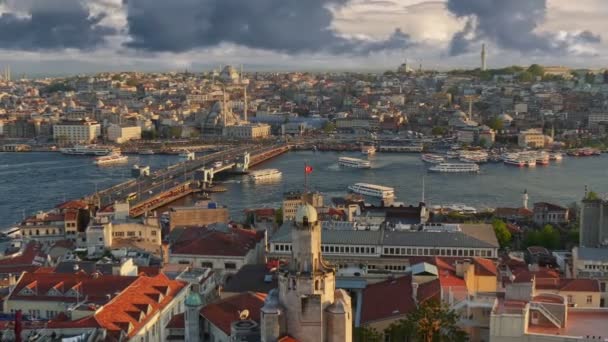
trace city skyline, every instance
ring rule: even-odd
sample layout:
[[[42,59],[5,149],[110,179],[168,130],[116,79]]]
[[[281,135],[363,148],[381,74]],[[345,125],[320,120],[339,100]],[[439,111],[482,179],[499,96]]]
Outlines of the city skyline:
[[[435,1],[413,0],[389,1],[367,0],[316,0],[303,5],[297,1],[257,0],[243,4],[237,1],[179,1],[168,4],[158,1],[142,1],[98,0],[85,2],[80,0],[28,1],[0,0],[0,44],[0,65],[11,64],[14,74],[60,74],[126,70],[147,71],[210,70],[220,64],[245,64],[246,69],[254,71],[317,70],[364,70],[371,71],[391,69],[406,59],[413,65],[429,69],[472,68],[479,67],[479,55],[482,44],[486,43],[488,68],[516,65],[538,64],[598,68],[607,65],[608,42],[602,36],[604,26],[602,19],[608,12],[608,7],[599,0],[584,0],[574,4],[566,0],[503,1],[457,0]]]

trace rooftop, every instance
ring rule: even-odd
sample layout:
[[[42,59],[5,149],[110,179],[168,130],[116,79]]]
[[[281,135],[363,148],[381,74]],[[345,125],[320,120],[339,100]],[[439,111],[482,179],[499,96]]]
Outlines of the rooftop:
[[[265,294],[250,292],[246,292],[213,303],[206,306],[201,309],[201,315],[205,317],[208,321],[223,331],[226,335],[230,336],[231,326],[232,322],[240,319],[239,312],[247,309],[250,315],[249,318],[258,323],[260,322],[260,311],[264,303],[266,296]]]
[[[544,334],[579,337],[592,336],[602,337],[597,340],[602,340],[608,337],[608,326],[606,323],[608,320],[608,310],[600,309],[590,310],[569,308],[568,313],[568,318],[566,326],[563,328],[559,328],[552,326],[544,326],[528,324],[528,334]]]

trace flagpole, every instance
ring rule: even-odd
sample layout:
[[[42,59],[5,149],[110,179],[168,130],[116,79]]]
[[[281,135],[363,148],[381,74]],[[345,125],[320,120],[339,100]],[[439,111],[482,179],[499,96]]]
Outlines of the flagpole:
[[[307,176],[308,172],[307,171],[308,167],[307,162],[305,162],[304,175],[304,193],[305,197],[307,194]]]

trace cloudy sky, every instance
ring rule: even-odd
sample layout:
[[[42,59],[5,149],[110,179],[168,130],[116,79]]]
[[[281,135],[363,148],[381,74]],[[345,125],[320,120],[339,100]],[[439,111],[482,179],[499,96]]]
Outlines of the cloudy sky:
[[[56,74],[116,70],[208,70],[221,64],[244,64],[248,70],[374,70],[393,69],[406,58],[413,65],[441,69],[478,66],[480,46],[484,42],[488,48],[488,66],[495,67],[516,64],[538,63],[579,67],[608,67],[608,27],[608,0],[10,0],[0,0],[0,66],[10,64],[15,72]]]

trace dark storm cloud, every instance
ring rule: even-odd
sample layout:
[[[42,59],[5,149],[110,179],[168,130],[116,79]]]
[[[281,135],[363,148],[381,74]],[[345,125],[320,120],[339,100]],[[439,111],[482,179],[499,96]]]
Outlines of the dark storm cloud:
[[[125,45],[134,48],[149,51],[158,51],[181,52],[199,48],[212,47],[222,43],[231,43],[247,47],[291,54],[307,52],[317,52],[365,54],[378,50],[393,49],[401,49],[409,46],[413,43],[407,34],[397,30],[387,39],[382,41],[371,41],[339,36],[331,27],[333,15],[328,6],[343,6],[348,0],[171,0],[125,0],[127,10],[128,32],[132,40]]]
[[[35,51],[42,50],[57,50],[67,48],[88,49],[104,44],[106,36],[114,34],[114,29],[100,25],[99,24],[105,15],[91,16],[90,11],[81,0],[30,0],[25,7],[26,15],[18,15],[11,11],[10,2],[4,2],[8,10],[0,16],[0,48],[9,49]],[[23,8],[23,3],[19,4]]]
[[[527,53],[538,53],[549,52],[558,54],[567,52],[569,45],[579,43],[597,43],[601,38],[588,31],[577,34],[570,34],[561,38],[554,34],[535,32],[537,26],[545,20],[547,5],[546,0],[448,0],[447,5],[448,10],[457,17],[468,18],[467,25],[464,30],[455,34],[452,39],[450,46],[450,55],[457,55],[469,51],[474,43],[480,40],[489,40],[501,48],[519,51]]]

